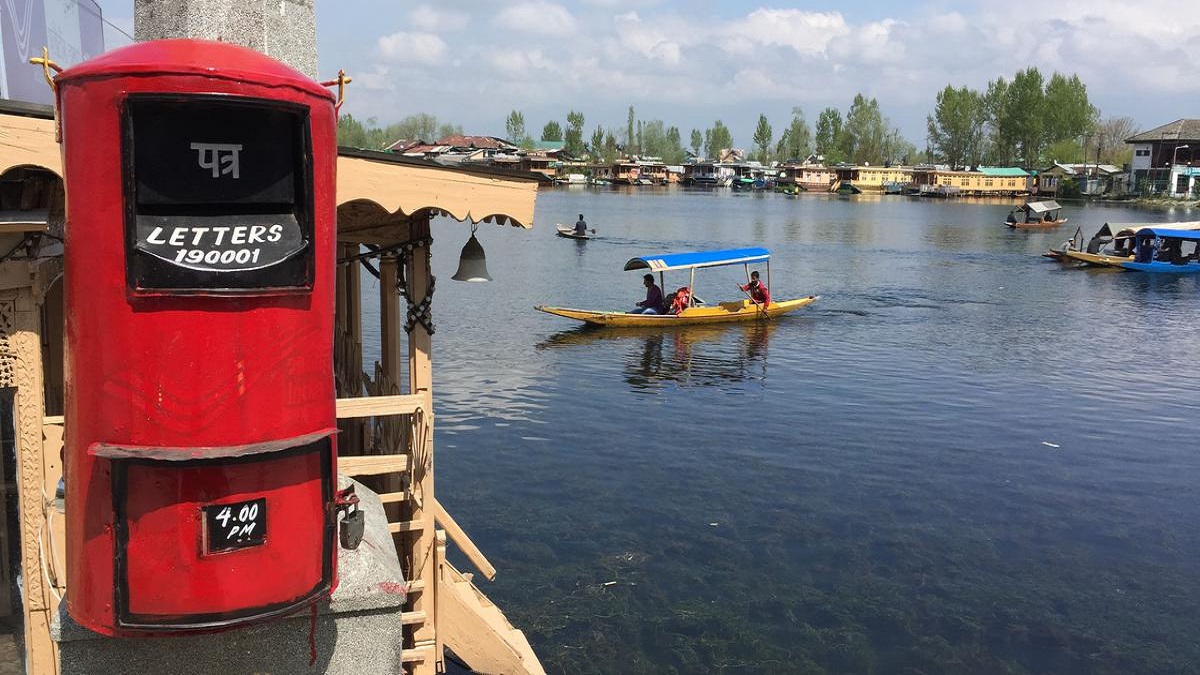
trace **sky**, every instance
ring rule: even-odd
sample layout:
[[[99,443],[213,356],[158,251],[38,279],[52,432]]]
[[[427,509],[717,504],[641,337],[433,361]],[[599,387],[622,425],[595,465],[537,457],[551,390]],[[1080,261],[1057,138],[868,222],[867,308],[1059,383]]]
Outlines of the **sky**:
[[[919,149],[925,147],[926,118],[934,109],[937,93],[948,85],[984,90],[989,82],[1035,65],[1047,79],[1055,71],[1079,76],[1102,117],[1131,117],[1142,131],[1182,118],[1200,118],[1200,2],[1193,0],[1058,0],[855,2],[780,2],[761,4],[728,0],[583,0],[579,2],[459,0],[316,0],[318,60],[322,78],[332,78],[342,68],[354,79],[342,111],[383,126],[417,113],[428,113],[471,134],[503,136],[510,111],[521,110],[529,132],[536,137],[550,119],[563,125],[571,109],[585,114],[585,138],[599,125],[624,135],[629,105],[641,121],[659,119],[681,130],[685,143],[692,129],[706,130],[718,119],[731,129],[736,147],[749,147],[760,114],[765,114],[778,137],[798,106],[811,127],[822,109],[834,106],[844,115],[857,92],[876,99],[885,118]],[[108,21],[132,34],[132,0],[99,0]],[[110,47],[129,40],[110,29]]]

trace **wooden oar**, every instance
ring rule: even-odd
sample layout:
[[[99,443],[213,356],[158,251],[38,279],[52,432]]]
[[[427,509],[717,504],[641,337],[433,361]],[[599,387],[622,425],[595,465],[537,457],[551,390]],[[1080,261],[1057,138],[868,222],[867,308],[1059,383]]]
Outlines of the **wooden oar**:
[[[745,294],[762,314],[765,319],[769,322],[773,322],[765,308],[761,304],[754,300],[753,296],[744,288],[740,284],[736,284],[739,289]]]

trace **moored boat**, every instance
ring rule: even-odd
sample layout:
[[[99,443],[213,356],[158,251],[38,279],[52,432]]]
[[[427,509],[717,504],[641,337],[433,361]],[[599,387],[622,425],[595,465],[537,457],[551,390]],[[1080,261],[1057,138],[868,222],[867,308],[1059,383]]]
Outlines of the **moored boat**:
[[[638,314],[616,311],[588,310],[562,307],[536,306],[539,311],[599,326],[630,327],[659,327],[761,320],[768,321],[806,306],[818,300],[819,296],[811,295],[797,299],[773,300],[760,304],[748,298],[708,305],[695,298],[695,271],[702,268],[737,265],[744,265],[749,280],[749,265],[759,263],[766,264],[767,286],[770,287],[769,252],[763,247],[725,250],[656,255],[631,258],[624,266],[625,271],[646,270],[659,273],[659,286],[663,285],[665,271],[688,270],[690,274],[689,284],[675,292],[688,298],[687,304],[676,313],[656,314]]]

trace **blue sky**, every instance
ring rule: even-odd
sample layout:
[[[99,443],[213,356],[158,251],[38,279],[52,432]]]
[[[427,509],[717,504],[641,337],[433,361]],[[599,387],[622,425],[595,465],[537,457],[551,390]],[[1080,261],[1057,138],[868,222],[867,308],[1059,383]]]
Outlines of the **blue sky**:
[[[422,111],[463,127],[465,132],[503,136],[508,112],[521,109],[530,132],[536,135],[551,118],[563,124],[570,109],[584,112],[588,135],[598,125],[624,132],[628,105],[633,105],[640,120],[660,119],[687,134],[721,120],[732,130],[736,145],[748,147],[760,112],[767,115],[778,135],[798,105],[811,125],[824,107],[833,106],[845,113],[856,92],[878,99],[883,114],[917,147],[925,146],[925,117],[932,111],[937,92],[949,84],[984,89],[989,81],[1035,65],[1047,77],[1054,71],[1079,74],[1103,117],[1130,116],[1143,131],[1182,117],[1200,117],[1200,10],[1195,0],[1078,0],[982,2],[924,1],[754,4],[724,0],[585,0],[581,2],[456,0],[419,1],[375,0],[317,0],[318,56],[322,77],[331,77],[342,67],[355,78],[343,111],[385,124]],[[132,33],[132,0],[100,0],[107,19]],[[127,39],[110,31],[112,47]]]

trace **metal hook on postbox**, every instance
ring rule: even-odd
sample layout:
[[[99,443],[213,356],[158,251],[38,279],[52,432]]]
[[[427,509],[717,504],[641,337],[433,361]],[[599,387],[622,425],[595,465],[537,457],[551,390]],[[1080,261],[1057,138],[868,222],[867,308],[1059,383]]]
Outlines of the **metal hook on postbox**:
[[[322,86],[329,87],[337,85],[338,89],[337,98],[335,104],[335,112],[339,112],[345,98],[345,87],[352,82],[352,78],[347,77],[344,70],[339,70],[337,79],[326,81],[320,83]]]
[[[63,68],[51,60],[48,55],[48,47],[43,46],[43,56],[30,58],[29,63],[35,65],[41,65],[43,69],[43,75],[49,87],[53,90],[55,89],[55,83],[50,73],[52,69],[56,74],[62,72]]]

